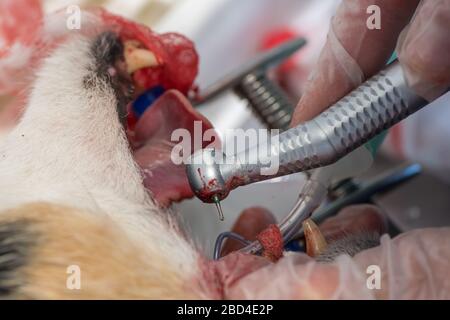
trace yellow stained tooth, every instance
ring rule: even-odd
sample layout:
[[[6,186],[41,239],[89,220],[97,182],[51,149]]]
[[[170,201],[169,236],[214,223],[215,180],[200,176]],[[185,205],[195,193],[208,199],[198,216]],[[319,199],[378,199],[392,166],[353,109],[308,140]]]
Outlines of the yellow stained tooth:
[[[124,55],[127,66],[127,70],[130,74],[141,68],[157,66],[159,64],[157,59],[154,53],[148,50],[143,48],[139,48],[139,43],[131,40],[132,41],[124,41]]]
[[[306,243],[306,252],[310,257],[315,257],[322,253],[326,249],[327,245],[326,241],[321,232],[319,228],[311,219],[306,219],[308,220],[303,221],[303,227]]]

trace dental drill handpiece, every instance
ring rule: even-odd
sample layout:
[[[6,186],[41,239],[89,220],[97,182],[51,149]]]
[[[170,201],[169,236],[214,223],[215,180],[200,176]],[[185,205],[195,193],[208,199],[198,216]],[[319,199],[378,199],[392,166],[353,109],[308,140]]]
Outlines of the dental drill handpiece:
[[[221,150],[209,148],[198,151],[191,156],[190,161],[186,166],[186,171],[191,188],[197,197],[204,202],[217,204],[228,196],[229,192],[235,188],[257,182],[332,164],[382,131],[390,127],[425,106],[428,102],[414,93],[406,84],[400,64],[395,61],[326,110],[313,119],[281,133],[271,139],[269,147],[265,149],[263,145],[256,145],[230,157],[226,157]],[[273,165],[275,160],[278,165],[278,170],[270,174],[268,168]]]

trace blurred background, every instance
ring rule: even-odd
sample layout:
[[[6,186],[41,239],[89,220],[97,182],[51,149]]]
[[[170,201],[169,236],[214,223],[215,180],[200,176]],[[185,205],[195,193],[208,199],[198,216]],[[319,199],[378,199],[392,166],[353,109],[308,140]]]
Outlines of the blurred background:
[[[197,81],[200,91],[261,52],[288,39],[299,36],[305,37],[309,44],[274,72],[276,79],[294,101],[300,98],[306,81],[318,57],[325,40],[330,20],[340,1],[335,0],[152,0],[42,0],[45,12],[52,12],[72,4],[102,6],[112,12],[143,23],[160,32],[174,31],[182,33],[194,41],[200,56],[200,71]],[[418,162],[426,168],[420,176],[387,193],[375,195],[372,200],[386,212],[392,224],[400,231],[405,231],[413,228],[450,225],[450,145],[448,141],[450,134],[450,94],[443,97],[390,130],[371,170],[362,176],[354,178],[358,182],[364,182],[402,164]],[[230,229],[235,219],[242,210],[255,205],[267,207],[280,219],[285,216],[295,201],[304,179],[303,173],[242,188],[226,199],[222,204],[226,218],[225,222],[219,223],[214,207],[194,199],[175,205],[183,214],[184,221],[207,254],[212,253],[212,244],[218,233]],[[262,124],[252,113],[246,103],[230,92],[211,102],[199,107],[199,111],[208,117],[219,132],[235,128],[263,128]],[[17,114],[10,97],[0,94],[0,133]]]

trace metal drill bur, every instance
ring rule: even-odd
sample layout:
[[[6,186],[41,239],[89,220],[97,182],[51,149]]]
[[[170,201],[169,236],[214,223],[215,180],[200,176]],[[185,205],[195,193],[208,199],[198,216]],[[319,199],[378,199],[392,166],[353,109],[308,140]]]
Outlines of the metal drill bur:
[[[213,201],[215,205],[219,215],[219,219],[220,221],[224,221],[224,216],[222,208],[220,202],[219,198],[216,196],[214,196],[213,199]]]

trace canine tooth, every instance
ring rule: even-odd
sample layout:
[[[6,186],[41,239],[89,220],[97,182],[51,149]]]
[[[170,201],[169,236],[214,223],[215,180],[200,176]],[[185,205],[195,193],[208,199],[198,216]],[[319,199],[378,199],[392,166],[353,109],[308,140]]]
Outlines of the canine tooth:
[[[326,241],[321,232],[319,228],[311,219],[308,219],[303,222],[303,227],[306,243],[306,251],[309,256],[315,257],[322,253],[326,249],[327,245]]]
[[[127,70],[130,74],[141,68],[157,66],[159,64],[157,59],[154,53],[148,50],[143,48],[139,48],[139,43],[135,41],[126,41],[124,44],[124,55],[127,66]]]

